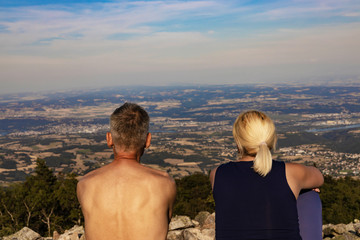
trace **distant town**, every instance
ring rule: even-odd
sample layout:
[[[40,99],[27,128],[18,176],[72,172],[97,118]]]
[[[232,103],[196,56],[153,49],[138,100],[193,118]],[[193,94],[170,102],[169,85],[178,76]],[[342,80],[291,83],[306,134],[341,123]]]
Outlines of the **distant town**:
[[[43,159],[55,172],[74,173],[82,175],[111,161],[112,153],[107,147],[104,134],[108,131],[109,115],[125,101],[136,102],[147,110],[151,118],[150,130],[153,134],[152,145],[142,158],[143,164],[166,171],[176,179],[197,172],[209,173],[210,169],[224,162],[237,160],[237,153],[232,136],[232,124],[240,112],[250,109],[256,109],[266,112],[275,120],[279,140],[277,149],[274,153],[274,158],[279,160],[299,162],[309,165],[315,165],[326,175],[360,177],[360,86],[286,86],[227,85],[223,86],[177,87],[152,87],[117,89],[104,89],[89,91],[79,91],[45,94],[0,95],[0,181],[4,184],[11,182],[24,180],[34,170],[36,159]]]

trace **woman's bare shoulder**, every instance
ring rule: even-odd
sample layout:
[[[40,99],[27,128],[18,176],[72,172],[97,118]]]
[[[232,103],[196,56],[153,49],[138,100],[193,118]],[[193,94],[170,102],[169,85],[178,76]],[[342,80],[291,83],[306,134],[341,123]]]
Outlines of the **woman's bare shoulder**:
[[[217,167],[215,167],[215,168],[211,170],[209,177],[211,183],[212,189],[214,185],[216,172],[219,166]]]
[[[295,163],[286,163],[286,167],[287,177],[289,177],[288,175],[293,178],[298,182],[302,189],[313,188],[314,188],[318,187],[322,185],[324,180],[322,174],[318,168],[311,166],[306,166],[301,164]]]

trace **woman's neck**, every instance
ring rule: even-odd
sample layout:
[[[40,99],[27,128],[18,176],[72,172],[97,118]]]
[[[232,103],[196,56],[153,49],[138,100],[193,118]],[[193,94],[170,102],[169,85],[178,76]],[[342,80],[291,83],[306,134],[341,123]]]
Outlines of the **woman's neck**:
[[[243,157],[237,161],[254,161],[255,157],[253,156],[247,155],[243,155],[245,156],[241,156]]]

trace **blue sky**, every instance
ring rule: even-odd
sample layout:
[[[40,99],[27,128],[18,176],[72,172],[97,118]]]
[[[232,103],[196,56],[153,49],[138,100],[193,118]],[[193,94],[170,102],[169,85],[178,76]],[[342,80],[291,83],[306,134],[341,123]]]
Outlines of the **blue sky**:
[[[198,1],[88,1],[82,0],[74,1],[66,0],[58,1],[24,0],[20,1],[0,0],[0,68],[1,94],[13,92],[133,85],[159,85],[269,83],[314,82],[327,79],[360,81],[360,0],[305,0],[251,1],[214,0]]]

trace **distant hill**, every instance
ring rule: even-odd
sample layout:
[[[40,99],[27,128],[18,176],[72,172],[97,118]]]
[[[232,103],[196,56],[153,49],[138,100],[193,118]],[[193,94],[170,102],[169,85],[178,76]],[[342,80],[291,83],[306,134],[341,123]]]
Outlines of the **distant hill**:
[[[214,86],[148,87],[133,87],[36,94],[14,94],[0,96],[0,181],[7,182],[22,180],[33,171],[36,159],[41,158],[57,172],[73,172],[81,175],[111,161],[111,150],[107,148],[104,137],[108,127],[109,117],[113,110],[127,101],[139,103],[149,112],[151,119],[150,131],[154,134],[150,150],[143,157],[143,163],[168,171],[173,177],[182,177],[197,172],[205,173],[220,163],[237,159],[236,147],[232,138],[232,124],[240,112],[250,109],[257,109],[266,112],[274,119],[279,137],[277,157],[286,161],[299,161],[308,164],[315,163],[324,173],[336,176],[348,175],[355,176],[359,175],[360,133],[360,85],[349,86],[273,85],[219,85]]]

